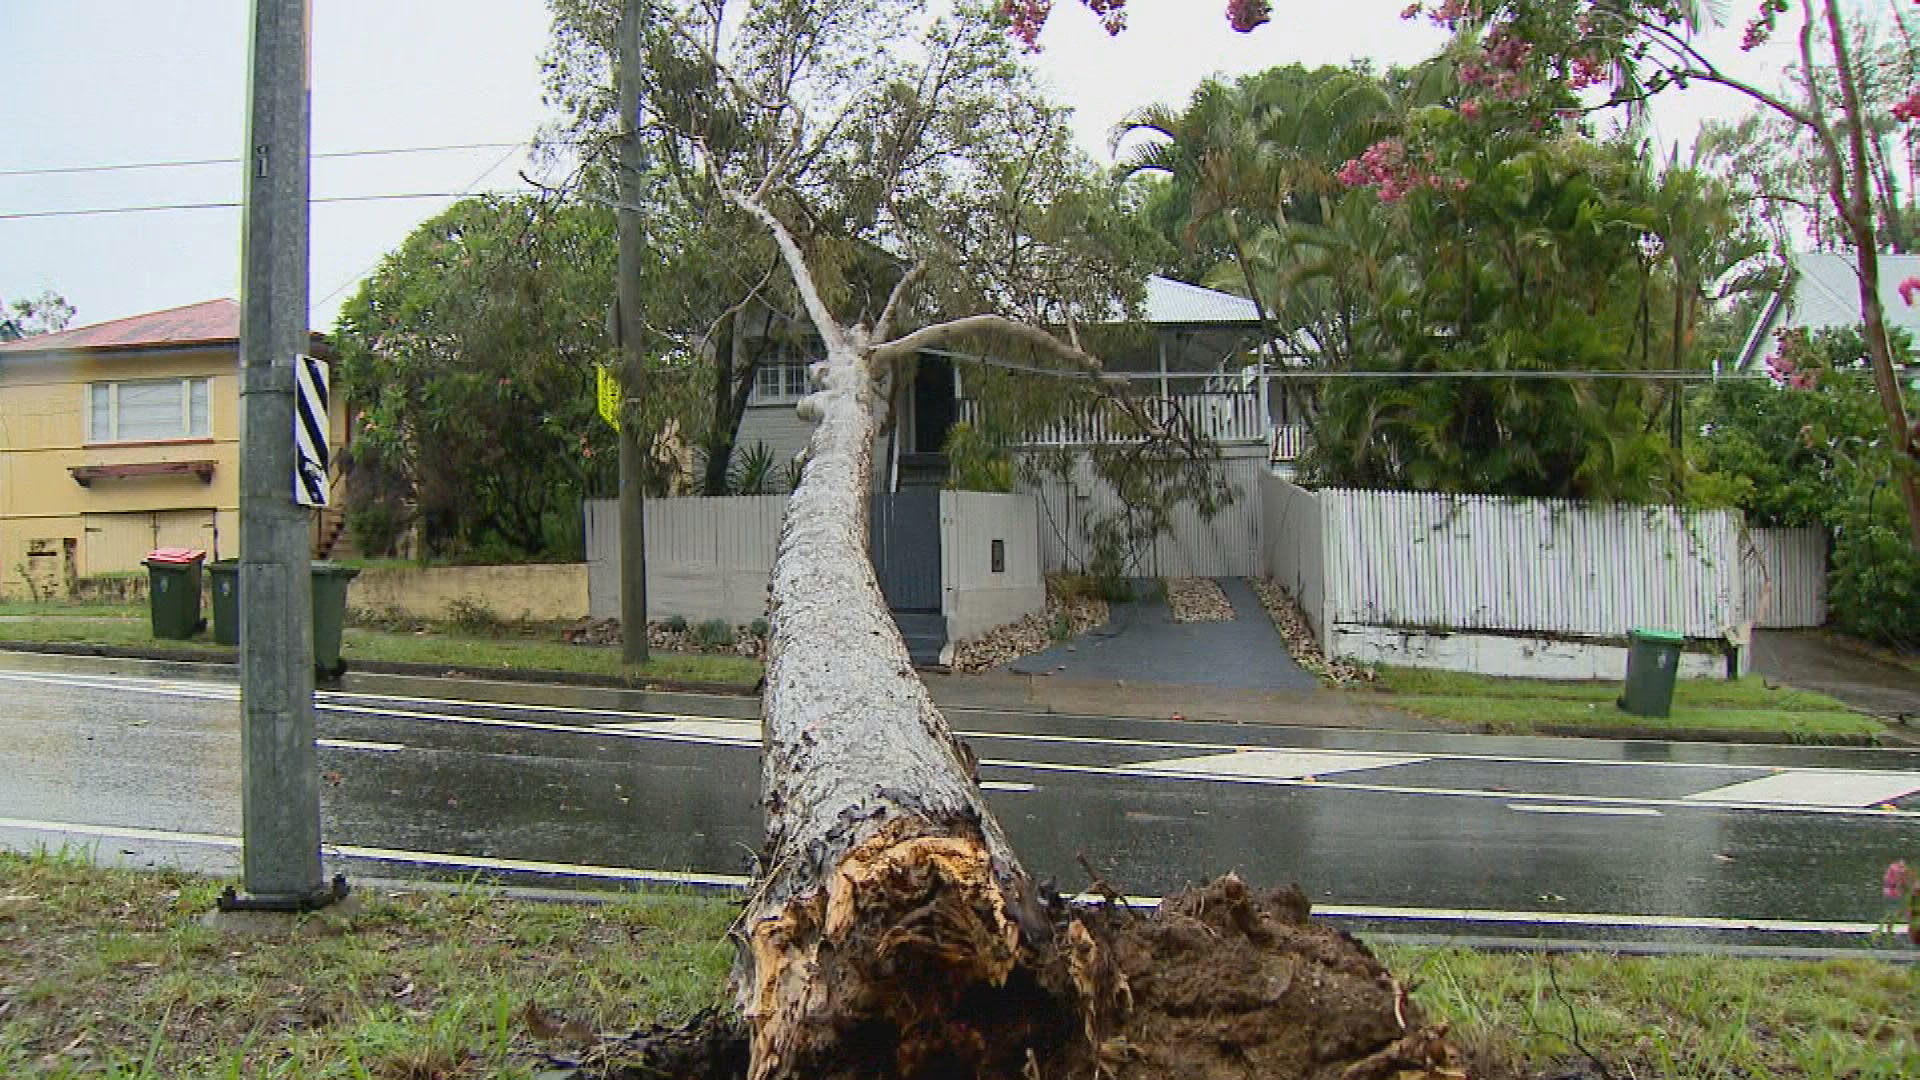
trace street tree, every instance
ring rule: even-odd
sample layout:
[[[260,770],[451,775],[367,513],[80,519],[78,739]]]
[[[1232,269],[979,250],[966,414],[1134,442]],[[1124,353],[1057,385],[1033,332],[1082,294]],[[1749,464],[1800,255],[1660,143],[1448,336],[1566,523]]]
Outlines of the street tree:
[[[579,499],[611,490],[617,454],[613,432],[594,411],[594,370],[613,359],[604,324],[613,286],[614,226],[610,210],[527,197],[466,199],[418,227],[373,273],[342,308],[336,333],[344,385],[357,411],[350,451],[355,473],[348,516],[357,538],[375,551],[387,549],[403,531],[418,526],[427,553],[467,558],[579,557]]]
[[[1124,302],[1126,289],[1067,228],[1049,238],[1049,216],[1074,204],[1073,171],[1031,167],[1065,139],[1012,58],[1002,25],[983,10],[930,11],[907,0],[770,0],[735,11],[717,2],[653,5],[663,35],[650,39],[652,71],[705,91],[647,101],[648,119],[698,166],[698,183],[760,227],[777,252],[811,332],[825,348],[799,411],[817,424],[783,523],[771,586],[771,635],[763,710],[763,796],[770,831],[756,883],[737,926],[736,1000],[750,1029],[751,1077],[1064,1075],[1066,1067],[1140,1076],[1165,1069],[1142,1033],[1126,1027],[1132,991],[1109,929],[1127,920],[1066,906],[1028,875],[981,795],[970,750],[954,735],[914,673],[867,556],[873,442],[905,373],[922,349],[995,350],[1093,388],[1107,383],[1100,361],[1084,347],[1079,324]],[[1196,1027],[1182,1046],[1207,1060],[1286,1059],[1300,1076],[1332,1076],[1353,1061],[1384,1075],[1445,1059],[1444,1044],[1408,1023],[1383,968],[1327,935],[1324,952],[1300,949],[1301,962],[1353,992],[1354,1033],[1298,1045],[1295,1026],[1275,1026],[1274,1045],[1224,1044]],[[1233,882],[1208,914],[1176,906],[1167,918],[1211,919],[1255,953],[1289,937],[1305,901],[1255,903]],[[1118,393],[1115,404],[1148,433],[1165,426]],[[1191,958],[1145,953],[1132,962],[1167,969]],[[1174,954],[1208,949],[1198,928]],[[993,202],[1016,181],[1022,197]],[[1190,978],[1213,995],[1219,979]]]

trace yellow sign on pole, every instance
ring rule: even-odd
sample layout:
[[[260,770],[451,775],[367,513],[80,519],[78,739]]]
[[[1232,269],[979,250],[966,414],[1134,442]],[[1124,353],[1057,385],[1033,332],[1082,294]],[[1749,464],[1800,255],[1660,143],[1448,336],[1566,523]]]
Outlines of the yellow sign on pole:
[[[599,414],[617,433],[620,429],[620,410],[621,398],[618,381],[607,366],[596,366],[597,405]]]

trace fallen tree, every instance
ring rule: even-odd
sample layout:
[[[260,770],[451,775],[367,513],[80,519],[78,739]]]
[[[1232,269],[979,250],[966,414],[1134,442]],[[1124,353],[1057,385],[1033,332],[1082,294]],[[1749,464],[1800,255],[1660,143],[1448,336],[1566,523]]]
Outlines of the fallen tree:
[[[797,245],[773,213],[751,196],[738,197],[775,234],[829,354],[817,373],[822,387],[800,405],[817,423],[799,486],[788,505],[773,575],[772,640],[763,709],[763,789],[769,824],[764,870],[739,922],[738,1004],[751,1032],[751,1077],[914,1076],[1276,1076],[1364,1078],[1454,1073],[1442,1034],[1414,1027],[1399,985],[1353,939],[1307,925],[1307,904],[1297,889],[1259,896],[1231,877],[1171,902],[1148,921],[1117,905],[1078,908],[1034,884],[982,798],[971,751],[953,733],[915,673],[866,555],[871,446],[885,397],[875,391],[898,353],[983,329],[1027,340],[1085,367],[1098,367],[1092,357],[1033,328],[989,315],[947,322],[884,341],[899,289],[874,327],[840,325],[822,303]]]
[[[799,411],[816,425],[784,520],[771,582],[771,635],[763,707],[763,783],[769,836],[754,887],[736,926],[735,1017],[628,1041],[645,1061],[628,1075],[750,1075],[753,1079],[850,1077],[1265,1076],[1355,1080],[1449,1072],[1451,1058],[1441,1034],[1421,1027],[1387,971],[1350,937],[1311,925],[1298,890],[1259,893],[1230,877],[1140,915],[1118,901],[1070,903],[1031,878],[983,799],[971,751],[955,736],[914,671],[867,556],[872,445],[918,352],[990,339],[1106,397],[1150,437],[1179,441],[1155,411],[1110,381],[1073,331],[1075,311],[1112,311],[1119,273],[1072,227],[1046,237],[1033,224],[1091,172],[1073,169],[1063,124],[1016,79],[1003,29],[981,10],[934,16],[903,0],[783,0],[723,18],[723,4],[702,0],[685,10],[657,4],[650,57],[706,91],[649,101],[647,126],[701,163],[702,182],[768,231],[825,353]],[[1012,208],[1000,260],[948,243],[969,194],[987,189]],[[883,300],[863,293],[848,264],[872,265],[874,251],[901,263]],[[731,55],[722,43],[730,26],[740,27]]]

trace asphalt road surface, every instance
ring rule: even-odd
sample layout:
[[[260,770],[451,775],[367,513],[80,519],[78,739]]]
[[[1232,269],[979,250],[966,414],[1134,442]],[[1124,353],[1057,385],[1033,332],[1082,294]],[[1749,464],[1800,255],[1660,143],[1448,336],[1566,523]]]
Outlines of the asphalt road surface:
[[[953,710],[948,717],[975,748],[988,798],[1032,872],[1070,892],[1087,886],[1083,855],[1110,884],[1143,901],[1231,869],[1255,884],[1300,883],[1319,911],[1367,932],[1689,944],[1872,947],[1885,909],[1878,886],[1886,862],[1920,853],[1920,756],[1917,752],[1359,732]],[[759,728],[753,700],[366,676],[316,695],[328,863],[358,877],[481,875],[525,885],[604,888],[665,881],[732,889],[745,885],[763,828],[756,802]],[[0,847],[85,846],[104,859],[233,873],[239,858],[239,704],[232,669],[17,655],[0,657]]]

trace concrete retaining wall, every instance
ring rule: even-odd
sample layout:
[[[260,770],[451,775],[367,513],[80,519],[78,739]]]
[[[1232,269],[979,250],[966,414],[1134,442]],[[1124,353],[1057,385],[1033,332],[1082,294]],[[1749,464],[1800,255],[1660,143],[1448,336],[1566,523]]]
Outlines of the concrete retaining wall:
[[[361,571],[348,588],[348,604],[351,608],[383,612],[389,611],[418,618],[446,618],[451,604],[463,602],[484,608],[500,618],[536,621],[574,621],[588,615],[588,566],[582,563],[409,568],[370,568]]]

